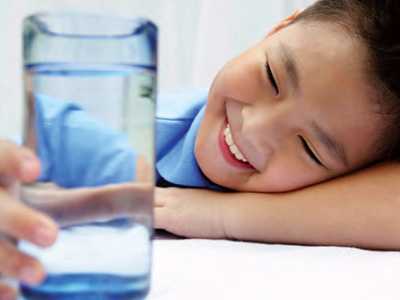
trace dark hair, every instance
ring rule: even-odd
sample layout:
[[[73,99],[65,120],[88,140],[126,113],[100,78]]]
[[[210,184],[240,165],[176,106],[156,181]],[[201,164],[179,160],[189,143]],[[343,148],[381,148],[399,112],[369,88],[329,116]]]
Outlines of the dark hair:
[[[378,156],[380,160],[400,160],[400,33],[400,0],[319,0],[301,13],[296,22],[318,21],[335,23],[342,26],[353,35],[361,40],[367,48],[368,54],[367,69],[378,96],[380,111],[385,116],[387,121],[384,132],[377,142]]]

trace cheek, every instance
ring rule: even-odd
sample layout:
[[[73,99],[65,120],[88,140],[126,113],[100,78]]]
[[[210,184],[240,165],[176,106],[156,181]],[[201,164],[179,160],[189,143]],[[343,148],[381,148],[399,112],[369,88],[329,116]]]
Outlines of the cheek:
[[[220,162],[217,156],[217,145],[216,147],[217,139],[217,133],[218,128],[216,122],[210,122],[208,119],[204,119],[199,129],[196,139],[195,148],[194,152],[196,160],[199,166],[202,171],[207,177],[213,181],[215,181],[214,175],[216,169],[220,168],[219,164]]]
[[[260,89],[262,82],[262,74],[260,70],[262,64],[250,56],[250,54],[245,54],[229,62],[223,67],[214,80],[211,91],[213,95],[238,100],[247,101],[257,97],[251,94]]]
[[[317,182],[316,180],[310,180],[309,175],[304,173],[299,174],[295,174],[295,172],[290,172],[290,170],[284,169],[275,169],[277,170],[272,170],[266,174],[260,174],[260,175],[256,182],[254,182],[255,190],[258,192],[286,192],[294,190],[311,185]]]
[[[269,163],[268,167],[254,179],[253,184],[258,187],[263,187],[264,192],[286,192],[312,185],[328,179],[328,175],[323,171],[309,167],[297,159],[293,158],[293,155],[285,155],[283,152],[278,155],[275,155]]]
[[[199,129],[197,135],[195,145],[195,155],[197,160],[201,162],[208,158],[210,151],[213,147],[216,142],[218,130],[220,125],[224,121],[220,114],[216,114],[207,107],[205,114],[202,121],[201,121]]]

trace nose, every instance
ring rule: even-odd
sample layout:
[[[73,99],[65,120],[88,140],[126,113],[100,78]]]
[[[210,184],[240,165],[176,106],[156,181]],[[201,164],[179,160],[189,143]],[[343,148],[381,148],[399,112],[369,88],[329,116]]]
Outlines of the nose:
[[[266,165],[279,150],[284,148],[287,143],[295,133],[295,120],[289,106],[283,104],[265,105],[257,105],[253,103],[252,105],[244,105],[241,110],[242,126],[241,131],[243,139],[243,144],[247,147],[249,152],[253,154],[254,163],[258,169],[263,169]]]
[[[277,103],[279,104],[265,105],[244,105],[241,112],[242,118],[242,130],[247,135],[257,137],[255,140],[262,144],[263,143],[273,144],[276,146],[280,144],[288,136],[292,134],[295,120],[291,112],[291,108],[287,105]]]

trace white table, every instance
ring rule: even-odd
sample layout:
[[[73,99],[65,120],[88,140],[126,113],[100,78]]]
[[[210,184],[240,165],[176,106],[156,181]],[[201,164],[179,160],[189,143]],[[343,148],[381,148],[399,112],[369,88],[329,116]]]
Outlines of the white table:
[[[400,252],[391,252],[369,251],[352,248],[332,247],[313,247],[263,244],[216,240],[182,239],[172,237],[154,240],[152,288],[147,300],[240,299],[252,299],[291,300],[295,299],[320,300],[338,299],[365,300],[400,300]]]

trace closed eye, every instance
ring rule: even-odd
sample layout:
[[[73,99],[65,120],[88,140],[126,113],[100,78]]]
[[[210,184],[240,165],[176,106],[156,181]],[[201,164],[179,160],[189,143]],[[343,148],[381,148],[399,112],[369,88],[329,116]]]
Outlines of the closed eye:
[[[277,83],[273,74],[270,66],[268,62],[267,62],[265,66],[266,70],[266,73],[269,80],[271,84],[277,95],[279,94],[279,88]]]
[[[299,136],[300,139],[302,143],[304,149],[307,154],[312,160],[318,164],[318,165],[323,166],[323,165],[316,155],[315,154],[311,149],[308,144],[303,137]]]

